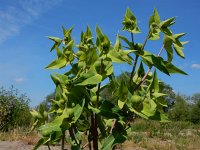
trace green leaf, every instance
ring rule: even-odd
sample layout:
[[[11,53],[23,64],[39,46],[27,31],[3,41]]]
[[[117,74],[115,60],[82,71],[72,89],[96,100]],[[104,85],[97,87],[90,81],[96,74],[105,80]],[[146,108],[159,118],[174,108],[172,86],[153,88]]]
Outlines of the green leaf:
[[[156,120],[162,122],[169,122],[169,120],[166,114],[163,112],[156,111],[155,115],[148,118],[152,120]]]
[[[62,55],[62,54],[61,50],[57,47],[56,46],[57,57],[61,57]]]
[[[56,37],[48,36],[49,39],[57,43],[61,43],[62,41],[62,39]]]
[[[143,62],[145,62],[149,67],[154,66],[162,72],[168,75],[170,75],[168,71],[164,60],[163,59],[163,58],[156,56],[153,54],[147,51],[143,51],[143,55],[142,53],[141,56],[143,60]]]
[[[159,82],[157,76],[156,70],[155,69],[154,74],[152,80],[147,90],[148,93],[149,90],[153,90],[153,92],[157,92],[155,93],[159,92]]]
[[[132,52],[134,51],[126,51],[128,52],[121,50],[117,51],[113,49],[114,50],[110,50],[107,56],[114,62],[117,63],[122,63],[127,62],[128,64],[132,64],[131,60],[133,60],[127,55]]]
[[[98,113],[100,114],[98,115],[104,116],[106,118],[111,118],[109,119],[118,118],[119,116],[118,112],[120,111],[119,108],[120,107],[115,106],[112,102],[108,100],[105,100],[103,101]]]
[[[55,43],[51,49],[50,51],[51,51],[57,47],[59,47],[62,42],[62,39],[55,37],[49,36],[48,38],[53,41],[55,42]]]
[[[174,24],[175,22],[174,23],[175,17],[172,17],[172,18],[165,20],[160,23],[160,27],[162,28],[166,28]]]
[[[172,36],[176,39],[178,39],[187,34],[185,33],[178,33],[180,34],[175,34]]]
[[[177,54],[178,55],[183,58],[184,58],[184,54],[181,47],[176,44],[173,44],[175,50]]]
[[[80,104],[78,104],[73,108],[74,116],[74,122],[76,122],[78,120],[82,113],[84,107],[85,101],[85,99],[83,99],[82,103],[82,107]]]
[[[159,15],[156,9],[154,9],[154,12],[152,16],[150,17],[149,22],[150,32],[149,39],[152,40],[156,40],[160,38],[160,34],[159,36],[160,31],[159,27],[160,19]]]
[[[62,26],[64,38],[63,41],[64,44],[66,45],[70,42],[72,38],[71,39],[71,35],[73,28],[72,26],[70,29],[66,30],[68,29],[66,29]]]
[[[118,103],[118,105],[121,110],[124,106],[125,102],[120,100],[119,98]]]
[[[56,121],[49,123],[48,123],[44,125],[42,125],[39,129],[39,130],[43,137],[44,136],[45,137],[51,134],[52,132],[57,131],[61,131],[60,125],[62,124],[59,122],[54,122]]]
[[[166,66],[170,74],[171,73],[176,73],[185,75],[189,75],[183,71],[172,64],[171,63],[167,63]]]
[[[166,95],[161,95],[164,93],[160,93],[158,94],[153,94],[153,96],[157,97],[156,100],[157,104],[159,104],[164,107],[168,107],[166,100],[163,98],[162,97],[167,95],[165,94]],[[161,98],[160,99],[160,97],[161,97]]]
[[[158,24],[160,23],[160,17],[155,7],[154,9],[154,15],[153,13],[154,18],[154,22]]]
[[[150,116],[154,116],[156,112],[156,110],[157,104],[152,100],[145,100],[143,103],[143,108],[141,112],[147,116],[150,117]]]
[[[101,30],[98,25],[97,27],[96,25],[96,31],[97,39],[98,37],[101,41],[103,39],[104,35],[103,35]]]
[[[50,138],[48,137],[46,138],[41,138],[36,144],[33,149],[33,150],[37,150],[39,147],[49,142],[50,140]]]
[[[105,137],[104,142],[102,146],[101,150],[111,150],[113,147],[114,146],[117,144],[122,143],[126,140],[126,136],[122,135],[124,134],[118,133],[113,133],[115,134],[110,134],[106,139]]]
[[[65,67],[67,65],[67,61],[64,55],[62,55],[62,56],[50,63],[46,68],[47,69],[59,69]]]
[[[132,42],[129,41],[126,37],[119,35],[119,38],[123,40],[126,44],[129,44],[127,45],[131,48],[129,49],[133,49],[133,45]]]
[[[133,14],[129,8],[127,8],[124,18],[123,23],[124,27],[123,25],[123,30],[126,30],[133,33],[140,33],[140,30],[137,25],[137,20],[135,16]]]
[[[173,58],[173,53],[172,44],[173,42],[172,41],[168,36],[164,36],[164,47],[167,53],[168,61],[169,62],[171,62]]]
[[[167,95],[168,94],[160,93],[153,93],[152,95],[156,98],[162,97]]]
[[[102,76],[98,74],[97,74],[93,76],[89,78],[88,78],[82,82],[76,85],[81,85],[82,86],[86,85],[97,84],[101,82],[102,78]]]
[[[118,92],[118,98],[119,96],[118,105],[120,109],[122,109],[124,105],[126,100],[127,100],[128,96],[128,88],[125,82],[126,81],[121,80],[121,81]]]
[[[115,50],[117,51],[121,49],[122,47],[119,39],[119,35],[117,35],[116,41],[114,47]]]

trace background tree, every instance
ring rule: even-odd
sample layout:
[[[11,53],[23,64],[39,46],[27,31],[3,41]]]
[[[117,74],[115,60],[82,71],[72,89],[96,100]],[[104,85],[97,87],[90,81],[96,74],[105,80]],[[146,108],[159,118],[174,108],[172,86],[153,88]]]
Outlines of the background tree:
[[[13,129],[17,127],[25,127],[30,126],[32,119],[30,112],[29,104],[30,100],[25,94],[19,94],[19,91],[12,86],[11,87],[9,90],[4,89],[4,87],[1,87],[0,90],[0,131],[7,131]]]
[[[171,120],[180,121],[189,121],[191,110],[191,104],[188,103],[188,97],[181,95],[177,95],[175,99],[175,103],[171,110],[169,112],[169,117]]]

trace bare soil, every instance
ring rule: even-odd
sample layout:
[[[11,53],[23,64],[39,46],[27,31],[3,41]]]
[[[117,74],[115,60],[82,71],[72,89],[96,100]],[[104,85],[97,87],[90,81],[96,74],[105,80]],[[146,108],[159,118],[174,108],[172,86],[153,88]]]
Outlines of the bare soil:
[[[32,145],[28,145],[28,144],[21,141],[0,141],[0,150],[32,150],[34,146]],[[46,146],[42,146],[37,150],[48,150],[48,147]],[[60,147],[58,146],[52,147],[51,145],[51,150],[60,150]],[[69,148],[67,149],[66,147],[66,150],[70,150]]]

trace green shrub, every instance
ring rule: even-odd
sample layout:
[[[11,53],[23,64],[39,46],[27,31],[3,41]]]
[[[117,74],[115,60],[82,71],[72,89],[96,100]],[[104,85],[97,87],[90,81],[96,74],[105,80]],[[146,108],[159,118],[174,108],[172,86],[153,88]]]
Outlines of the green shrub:
[[[2,87],[0,89],[0,131],[7,131],[20,126],[29,126],[32,118],[29,109],[29,104],[28,106],[30,99],[24,94],[19,94],[19,91],[12,86],[11,87],[9,90],[7,90]]]

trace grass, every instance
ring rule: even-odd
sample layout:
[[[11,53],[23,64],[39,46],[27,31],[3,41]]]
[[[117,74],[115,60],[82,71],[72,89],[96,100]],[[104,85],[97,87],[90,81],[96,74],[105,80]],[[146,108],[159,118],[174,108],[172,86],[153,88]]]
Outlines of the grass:
[[[132,125],[131,128],[132,132],[129,136],[129,141],[123,146],[124,148],[129,147],[138,147],[149,150],[172,150],[170,149],[177,150],[183,150],[181,149],[187,150],[196,149],[200,149],[200,124],[193,124],[189,122],[179,122],[161,123],[153,121],[149,121],[141,119],[137,119]]]
[[[39,134],[35,132],[30,132],[30,129],[28,128],[16,128],[16,129],[6,132],[0,132],[0,141],[22,141],[27,144],[29,145],[33,145],[36,144],[39,138]]]

